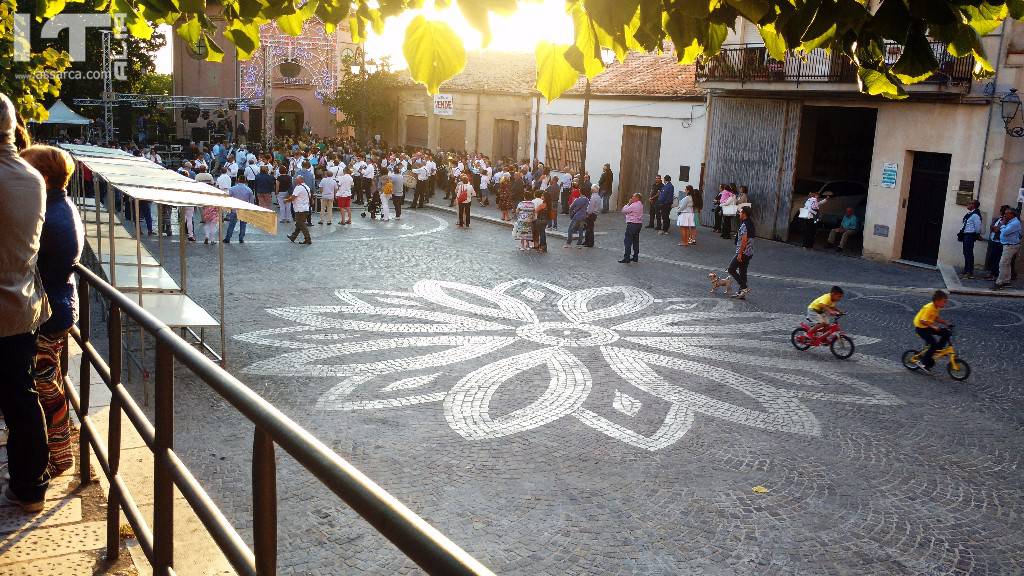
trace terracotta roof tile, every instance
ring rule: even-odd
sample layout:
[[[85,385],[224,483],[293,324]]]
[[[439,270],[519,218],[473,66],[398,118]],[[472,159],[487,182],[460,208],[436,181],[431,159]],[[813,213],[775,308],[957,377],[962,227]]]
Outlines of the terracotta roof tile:
[[[472,52],[467,55],[467,64],[462,72],[441,85],[440,91],[463,92],[481,92],[531,95],[535,93],[536,68],[534,55],[530,53]],[[400,73],[400,82],[406,85],[417,85],[410,77],[407,69]]]
[[[680,65],[669,50],[662,54],[650,53],[630,53],[624,62],[615,61],[591,81],[591,93],[601,95],[644,96],[676,96],[699,96],[705,92],[696,85],[695,65]],[[584,80],[582,79],[568,93],[581,95],[584,91]]]
[[[705,92],[696,85],[695,65],[680,66],[669,50],[665,54],[642,53],[631,53],[623,63],[616,61],[591,81],[592,94],[611,96],[641,96],[664,97],[700,96]],[[468,54],[466,68],[458,75],[441,85],[441,92],[479,92],[530,95],[535,95],[536,68],[534,54],[526,53],[477,52]],[[583,78],[565,95],[580,95],[585,91]],[[401,72],[400,81],[403,85],[416,85],[406,71]]]

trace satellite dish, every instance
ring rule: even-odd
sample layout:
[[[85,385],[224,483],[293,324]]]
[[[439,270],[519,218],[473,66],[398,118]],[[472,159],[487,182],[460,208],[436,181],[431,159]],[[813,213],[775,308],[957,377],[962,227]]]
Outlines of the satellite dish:
[[[286,78],[295,78],[301,73],[302,67],[297,61],[284,61],[279,66],[279,70],[282,76]]]

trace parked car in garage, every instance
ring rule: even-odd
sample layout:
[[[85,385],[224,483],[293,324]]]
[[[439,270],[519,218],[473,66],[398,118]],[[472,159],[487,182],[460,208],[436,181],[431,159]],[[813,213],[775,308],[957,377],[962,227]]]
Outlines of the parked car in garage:
[[[812,191],[819,191],[822,198],[828,198],[819,211],[820,227],[826,229],[838,227],[847,207],[852,208],[863,226],[868,192],[866,184],[856,181],[840,180],[799,179],[795,182],[792,201],[791,229],[796,229],[799,212]]]

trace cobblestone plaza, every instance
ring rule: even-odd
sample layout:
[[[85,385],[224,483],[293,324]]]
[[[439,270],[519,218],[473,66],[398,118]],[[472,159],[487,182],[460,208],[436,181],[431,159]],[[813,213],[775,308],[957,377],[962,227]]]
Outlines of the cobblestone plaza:
[[[909,372],[898,363],[902,350],[919,345],[910,325],[914,312],[942,282],[937,273],[759,242],[750,268],[753,293],[744,301],[709,294],[708,271],[722,272],[732,245],[703,231],[696,247],[679,248],[675,240],[644,231],[639,264],[619,265],[622,226],[618,214],[600,216],[596,249],[556,250],[562,239],[550,236],[550,254],[518,252],[507,228],[478,220],[467,230],[454,228],[454,215],[431,209],[406,212],[400,222],[378,223],[358,218],[352,227],[314,226],[312,247],[250,231],[244,245],[225,245],[229,369],[498,574],[1020,574],[1024,569],[1020,358],[1024,308],[1018,300],[955,296],[945,314],[957,324],[957,349],[975,368],[967,384],[950,380],[939,365],[934,378]],[[279,451],[280,563],[284,574],[414,574],[417,568]],[[249,537],[251,430],[230,407],[182,373],[176,387],[177,450],[231,520]],[[788,341],[807,304],[834,283],[846,287],[844,326],[858,347],[851,360],[839,361],[823,348],[798,353]],[[216,246],[191,245],[190,293],[208,307],[216,306]]]

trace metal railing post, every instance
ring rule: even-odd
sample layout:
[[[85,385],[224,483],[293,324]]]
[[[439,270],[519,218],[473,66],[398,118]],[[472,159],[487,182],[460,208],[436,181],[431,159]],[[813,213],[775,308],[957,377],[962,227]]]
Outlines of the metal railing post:
[[[88,282],[78,281],[79,329],[83,348],[90,340],[90,327],[91,323],[90,302],[90,291]],[[80,409],[79,420],[83,421],[88,413],[90,397],[90,387],[91,365],[87,356],[83,353],[81,357],[79,387]],[[91,468],[90,445],[89,439],[79,439],[79,455],[80,483],[84,485],[91,481]],[[88,434],[83,426],[80,433]]]
[[[257,426],[254,433],[252,470],[253,484],[252,490],[254,523],[254,550],[257,574],[261,576],[272,576],[276,574],[277,551],[277,504],[276,481],[276,460],[274,443],[270,435]]]
[[[109,388],[113,391],[119,386],[122,366],[122,349],[120,345],[121,323],[121,311],[117,304],[111,303],[108,324],[108,341],[111,345],[109,352],[110,381]],[[109,410],[108,437],[108,456],[109,478],[115,478],[119,472],[119,464],[121,444],[121,421],[122,403],[119,394],[112,394]],[[120,517],[121,503],[115,483],[111,480],[108,495],[107,520],[107,560],[113,560],[119,557],[120,543]]]
[[[172,573],[173,563],[173,479],[171,471],[170,452],[173,448],[173,355],[169,346],[165,341],[166,333],[156,334],[155,358],[155,425],[154,460],[154,554],[153,563],[154,573],[160,576],[168,576]]]

